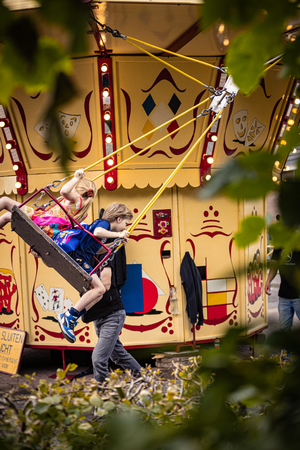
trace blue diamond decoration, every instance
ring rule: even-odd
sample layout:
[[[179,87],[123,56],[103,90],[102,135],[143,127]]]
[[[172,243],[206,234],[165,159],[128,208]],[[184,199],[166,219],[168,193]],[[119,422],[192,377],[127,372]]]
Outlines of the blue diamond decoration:
[[[178,98],[176,94],[173,94],[173,95],[168,105],[175,116],[181,104],[181,102]]]
[[[147,115],[148,116],[149,116],[155,107],[156,105],[151,94],[150,93],[142,105]]]

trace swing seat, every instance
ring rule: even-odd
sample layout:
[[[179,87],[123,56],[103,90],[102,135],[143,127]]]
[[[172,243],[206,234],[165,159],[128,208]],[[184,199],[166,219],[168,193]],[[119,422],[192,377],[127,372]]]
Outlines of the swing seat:
[[[47,266],[52,268],[56,271],[81,294],[87,291],[89,288],[92,277],[86,272],[44,232],[28,217],[15,205],[12,209],[12,213],[11,228],[36,252],[40,255],[43,261]]]

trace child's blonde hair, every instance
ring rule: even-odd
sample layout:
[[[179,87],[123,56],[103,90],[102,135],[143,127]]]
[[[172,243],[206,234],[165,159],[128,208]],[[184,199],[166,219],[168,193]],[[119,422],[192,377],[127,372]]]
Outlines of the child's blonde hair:
[[[79,222],[83,221],[86,217],[89,209],[97,193],[97,186],[91,179],[81,178],[75,186],[75,190],[78,195],[82,198],[82,207],[74,217],[78,222]]]
[[[105,210],[103,214],[102,219],[106,220],[110,223],[117,219],[119,217],[123,219],[131,220],[133,218],[133,214],[131,210],[125,205],[124,204],[115,202],[115,203],[110,204]]]

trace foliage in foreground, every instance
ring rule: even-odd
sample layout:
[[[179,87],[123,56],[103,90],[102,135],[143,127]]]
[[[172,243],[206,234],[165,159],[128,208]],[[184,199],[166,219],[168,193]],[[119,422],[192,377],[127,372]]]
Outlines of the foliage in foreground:
[[[300,429],[300,390],[299,386],[300,364],[300,330],[287,334],[275,333],[270,337],[269,345],[291,349],[295,356],[287,358],[285,352],[281,352],[281,356],[270,357],[270,348],[266,347],[262,350],[266,355],[246,361],[238,357],[237,347],[239,330],[231,330],[222,342],[221,349],[207,351],[192,360],[192,364],[188,367],[176,366],[173,381],[163,382],[158,372],[146,368],[139,379],[132,378],[129,373],[115,372],[99,394],[97,382],[87,383],[85,379],[71,382],[65,378],[66,372],[59,370],[55,384],[42,380],[37,388],[33,387],[33,378],[28,376],[28,383],[21,386],[30,393],[22,397],[10,392],[1,400],[0,415],[0,444],[2,449],[91,449],[129,450],[164,449],[205,450],[242,449],[280,450],[284,447],[294,450],[299,447]]]

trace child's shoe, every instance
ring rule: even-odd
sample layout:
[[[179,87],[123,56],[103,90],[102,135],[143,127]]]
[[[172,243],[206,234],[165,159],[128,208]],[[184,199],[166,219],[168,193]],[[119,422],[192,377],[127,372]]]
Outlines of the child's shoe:
[[[77,319],[68,311],[65,313],[61,313],[63,314],[58,315],[58,322],[60,326],[62,332],[64,336],[70,343],[74,343],[76,340],[75,334],[74,332],[74,328],[77,324]]]

